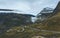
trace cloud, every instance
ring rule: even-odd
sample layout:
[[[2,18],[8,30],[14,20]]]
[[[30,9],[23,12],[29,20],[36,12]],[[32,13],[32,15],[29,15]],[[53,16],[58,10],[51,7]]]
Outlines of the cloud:
[[[43,8],[48,7],[55,8],[59,0],[0,0],[0,8],[1,8],[14,9],[20,10],[26,12],[24,13],[34,14],[35,15],[39,13]]]
[[[12,1],[8,0],[10,1],[6,0],[4,1],[0,1],[0,8],[4,8],[11,9],[16,9],[20,10],[25,11],[30,9],[28,2],[16,1],[14,1],[10,0]]]
[[[20,2],[16,3],[13,7],[16,9],[18,9],[24,11],[31,10],[31,9],[28,3],[24,2]]]

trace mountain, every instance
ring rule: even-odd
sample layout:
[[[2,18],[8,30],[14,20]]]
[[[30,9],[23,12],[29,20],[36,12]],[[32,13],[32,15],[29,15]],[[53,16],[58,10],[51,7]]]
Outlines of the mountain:
[[[48,7],[44,8],[40,13],[40,14],[45,13],[52,13],[53,11],[53,9]]]
[[[52,13],[54,9],[47,7],[45,8],[36,16],[39,17],[41,13],[41,15],[45,14],[48,15],[46,14],[51,14]]]
[[[38,14],[37,15],[38,20],[37,18],[37,20],[43,21],[47,19],[49,17],[53,15],[53,11],[54,9],[47,7],[45,8]]]
[[[26,26],[16,26],[11,28],[6,31],[1,35],[0,34],[0,38],[60,38],[60,1],[57,6],[54,10],[52,16],[48,18],[48,19],[41,23],[38,23]],[[19,15],[19,17],[20,17],[20,16]],[[21,31],[21,29],[22,29],[22,30]]]
[[[53,12],[54,14],[52,17],[48,18],[49,19],[45,21],[44,24],[44,25],[48,27],[45,27],[50,30],[59,31],[60,31],[60,1],[57,6]]]
[[[8,11],[12,11],[13,10],[9,10],[5,9],[7,10],[3,9],[1,10],[0,8],[0,11],[7,11],[5,12],[0,12],[0,33],[3,32],[4,32],[8,29],[15,26],[22,26],[30,24],[32,24],[32,19],[30,18],[34,16],[35,15],[27,14],[20,14],[12,12],[5,13]]]
[[[40,23],[39,21],[39,23],[33,26],[36,28],[38,28],[50,31],[53,31],[58,32],[56,31],[60,32],[60,1],[54,10],[53,13],[54,13],[53,16],[52,16],[48,18],[42,22]]]

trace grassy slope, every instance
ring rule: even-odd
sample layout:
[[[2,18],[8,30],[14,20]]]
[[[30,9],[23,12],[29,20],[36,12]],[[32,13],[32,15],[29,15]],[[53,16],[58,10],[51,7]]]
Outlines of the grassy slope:
[[[36,28],[46,30],[56,31],[60,31],[60,11],[59,13],[55,15],[50,18],[47,18],[49,19],[43,22],[44,23],[35,24],[31,25],[32,28]]]
[[[46,28],[44,29],[56,31],[60,31],[60,11],[59,13],[50,18],[44,23],[42,24],[46,26]]]

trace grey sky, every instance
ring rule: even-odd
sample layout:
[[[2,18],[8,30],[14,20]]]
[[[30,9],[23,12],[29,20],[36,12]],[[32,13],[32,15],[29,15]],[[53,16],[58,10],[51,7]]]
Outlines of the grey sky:
[[[25,13],[37,15],[35,14],[38,14],[43,8],[48,7],[55,8],[59,0],[0,0],[0,8],[6,9],[4,8],[9,9],[14,9],[22,11]]]

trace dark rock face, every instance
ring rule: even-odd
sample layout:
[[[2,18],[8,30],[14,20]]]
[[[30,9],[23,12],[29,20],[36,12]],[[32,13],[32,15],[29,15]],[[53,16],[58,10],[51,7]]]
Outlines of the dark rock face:
[[[54,11],[54,13],[59,12],[60,12],[60,0]]]

